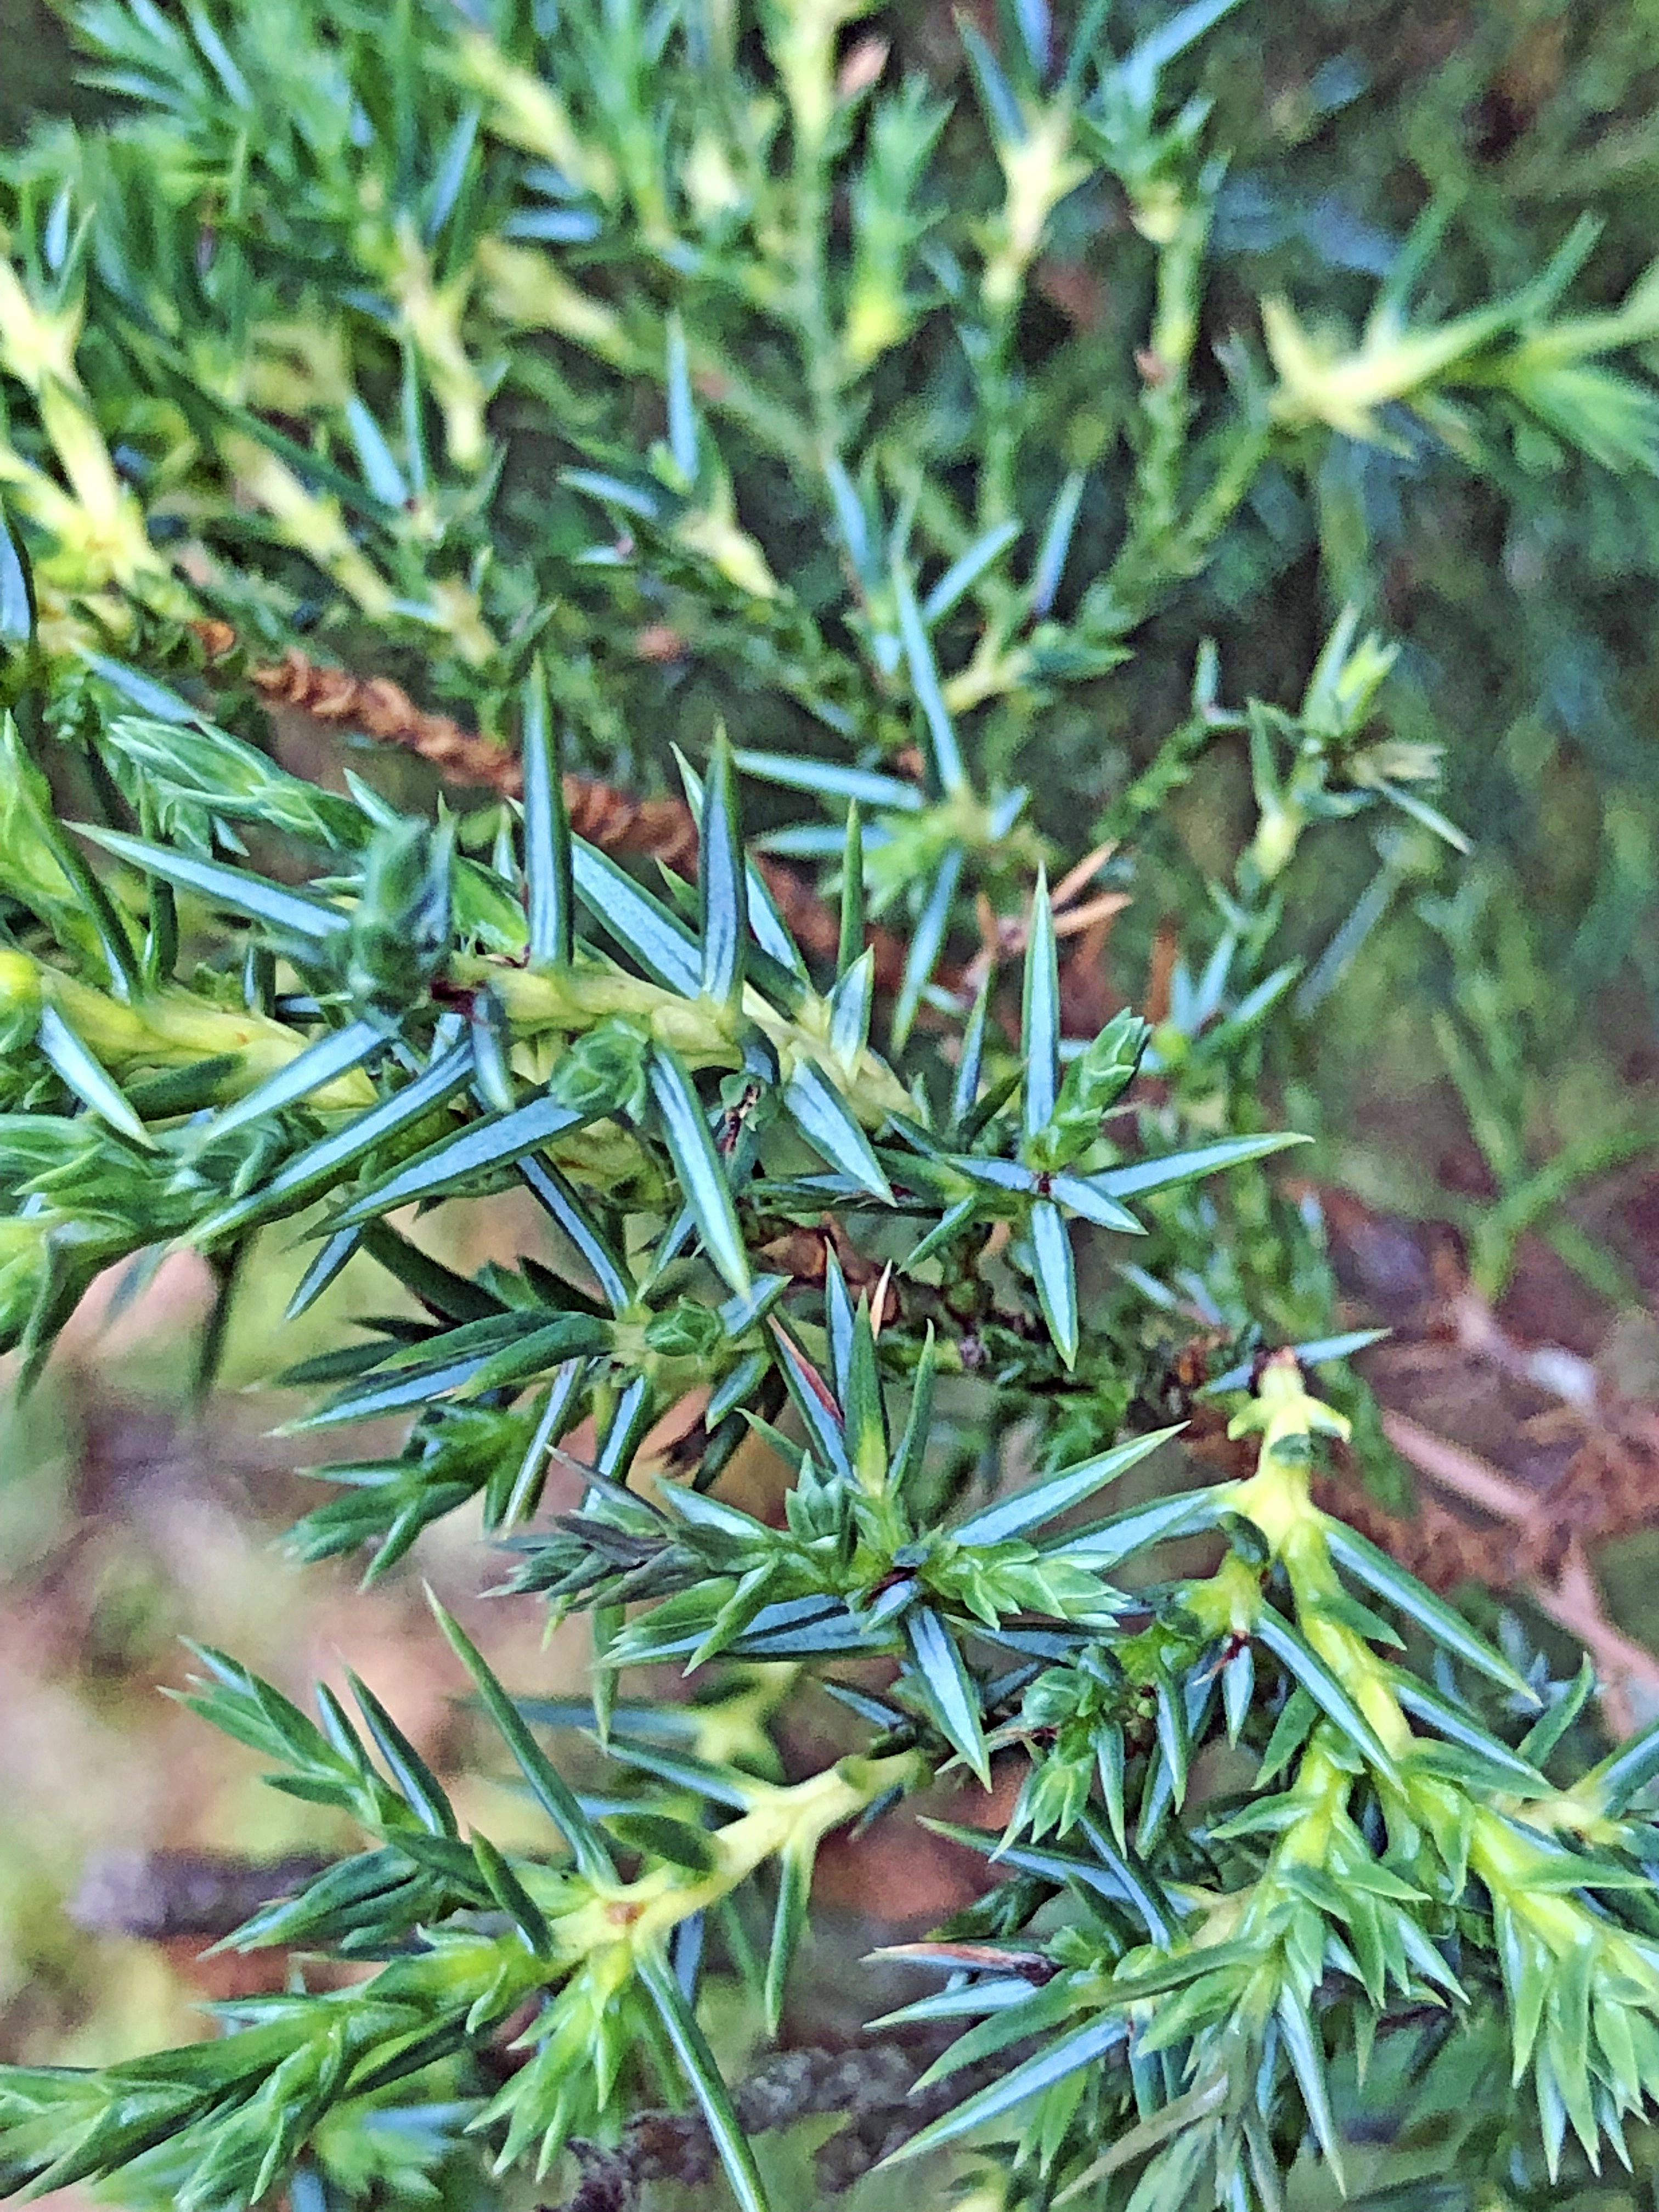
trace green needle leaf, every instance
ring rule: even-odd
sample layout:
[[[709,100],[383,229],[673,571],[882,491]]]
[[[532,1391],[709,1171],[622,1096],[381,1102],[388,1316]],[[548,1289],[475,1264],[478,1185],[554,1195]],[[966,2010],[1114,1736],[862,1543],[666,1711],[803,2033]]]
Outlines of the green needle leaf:
[[[1255,1633],[1334,1725],[1387,1781],[1399,1781],[1395,1762],[1341,1682],[1296,1630],[1270,1606],[1263,1604],[1255,1623]]]
[[[1519,1755],[1542,1769],[1563,1736],[1580,1716],[1598,1686],[1595,1664],[1587,1654],[1571,1683],[1564,1686],[1562,1694],[1551,1702],[1531,1727],[1517,1749]],[[1644,1730],[1634,1741],[1640,1741],[1650,1732]],[[1583,1778],[1588,1785],[1597,1770]],[[1617,1756],[1623,1757],[1628,1745]]]
[[[1055,501],[1034,568],[1029,589],[1029,600],[1033,613],[1040,617],[1048,614],[1063,575],[1086,479],[1082,471],[1068,474]]]
[[[1060,1206],[1097,1226],[1119,1233],[1139,1235],[1146,1234],[1144,1224],[1131,1212],[1100,1190],[1098,1179],[1061,1173],[1048,1177],[1048,1186],[1050,1194]]]
[[[758,866],[750,860],[745,868],[748,927],[761,951],[781,968],[793,984],[805,985],[809,981],[807,968],[799,947],[784,921],[779,905]]]
[[[630,1810],[608,1816],[609,1829],[625,1850],[648,1853],[696,1876],[704,1876],[714,1870],[715,1853],[706,1831],[688,1822],[644,1810]]]
[[[798,1060],[782,1093],[785,1107],[802,1133],[827,1162],[854,1180],[858,1188],[890,1204],[895,1201],[891,1186],[844,1097],[816,1062],[804,1056]]]
[[[702,945],[702,989],[704,995],[721,1005],[730,1004],[740,992],[744,973],[744,951],[748,924],[746,873],[731,750],[722,732],[715,737],[703,790],[699,851],[699,880]]]
[[[866,1492],[875,1492],[886,1484],[890,1455],[885,1410],[868,1302],[861,1298],[856,1313],[843,1389],[847,1449],[855,1476]]]
[[[360,1246],[360,1231],[347,1230],[329,1237],[315,1255],[290,1297],[283,1316],[284,1322],[291,1322],[307,1311],[337,1278]]]
[[[488,1838],[476,1832],[471,1838],[471,1851],[480,1873],[498,1905],[514,1923],[532,1954],[544,1957],[552,1955],[556,1944],[547,1919],[507,1861]]]
[[[249,872],[204,860],[115,831],[82,824],[79,833],[122,860],[211,903],[264,924],[285,935],[318,946],[351,931],[352,915],[312,896],[269,881]]]
[[[1160,1668],[1156,1686],[1156,1729],[1158,1745],[1176,1805],[1179,1808],[1184,1799],[1193,1747],[1186,1718],[1183,1690]]]
[[[154,1150],[154,1140],[120,1089],[85,1045],[53,1008],[47,1006],[40,1012],[35,1036],[37,1048],[70,1091],[102,1120],[146,1150]]]
[[[490,1534],[510,1529],[534,1512],[541,1497],[553,1448],[576,1417],[573,1409],[586,1371],[584,1362],[574,1360],[556,1373],[543,1395],[532,1435],[516,1464],[510,1457],[499,1464],[486,1486],[483,1504],[484,1527]]]
[[[978,991],[962,1036],[953,1082],[950,1113],[950,1140],[958,1144],[968,1141],[967,1127],[976,1104],[982,1073],[986,1032],[994,976],[988,969]]]
[[[1182,1431],[1182,1424],[1137,1437],[1062,1471],[981,1511],[951,1532],[957,1544],[995,1545],[1024,1536],[1030,1529],[1076,1506]]]
[[[141,672],[104,654],[88,652],[83,654],[87,666],[142,714],[179,727],[188,727],[203,723],[203,714],[171,688]]]
[[[423,1406],[471,1382],[484,1364],[484,1354],[477,1353],[467,1358],[418,1365],[410,1371],[398,1371],[395,1379],[376,1382],[337,1399],[288,1425],[286,1432],[297,1434],[380,1417],[414,1406]]]
[[[781,2023],[787,1978],[807,1917],[812,1875],[812,1856],[809,1851],[787,1849],[778,1861],[779,1884],[764,1984],[764,2005],[768,2035],[775,2040]]]
[[[1304,2001],[1288,1987],[1281,1990],[1277,2008],[1281,2035],[1311,2124],[1339,2190],[1344,2190],[1340,2141],[1332,2109],[1319,2031]]]
[[[392,1772],[394,1783],[428,1833],[454,1838],[459,1832],[453,1809],[438,1780],[373,1692],[349,1669],[347,1679],[371,1736]]]
[[[558,1170],[540,1158],[526,1156],[515,1163],[518,1175],[570,1243],[594,1277],[603,1297],[615,1313],[629,1304],[633,1292],[623,1262],[593,1224],[574,1188]]]
[[[730,1188],[702,1105],[688,1073],[669,1047],[654,1047],[647,1073],[652,1093],[657,1105],[669,1152],[709,1256],[732,1291],[743,1294],[751,1287],[751,1273]]]
[[[28,568],[5,520],[3,512],[0,510],[0,648],[10,655],[24,652],[32,643],[34,636],[35,612],[32,580]]]
[[[937,1354],[933,1322],[927,1322],[922,1349],[911,1383],[911,1403],[903,1433],[889,1468],[888,1484],[893,1494],[902,1494],[908,1482],[920,1472],[929,1438],[937,1365]],[[958,1540],[962,1540],[963,1531],[955,1532]]]
[[[386,1048],[386,1035],[377,1024],[358,1020],[316,1041],[254,1090],[190,1133],[190,1150],[197,1152],[267,1115],[283,1111],[331,1081],[336,1081]]]
[[[853,1479],[841,1411],[829,1386],[780,1324],[774,1320],[769,1328],[787,1388],[802,1419],[808,1437],[817,1456],[847,1480]]]
[[[807,969],[799,949],[783,921],[779,907],[757,864],[747,859],[743,873],[747,927],[760,951],[778,965],[791,983],[805,984],[808,981]],[[707,806],[704,783],[677,746],[672,748],[686,795],[687,804],[702,822]],[[734,792],[732,804],[735,811],[737,802]]]
[[[1100,1571],[1156,1543],[1214,1527],[1227,1493],[1227,1486],[1218,1485],[1150,1500],[1082,1531],[1063,1537],[1051,1548],[1058,1556],[1073,1558]]]
[[[1011,2108],[1097,2062],[1126,2039],[1127,2030],[1121,2021],[1108,2016],[1095,2019],[1064,2035],[940,2118],[912,2136],[882,2162],[888,2166],[932,2152],[996,2118]]]
[[[1050,1199],[1038,1199],[1030,1206],[1030,1224],[1034,1278],[1044,1317],[1061,1359],[1069,1370],[1075,1363],[1079,1337],[1079,1322],[1074,1263],[1069,1237],[1060,1210]]]
[[[922,602],[920,611],[924,624],[930,629],[956,606],[1021,534],[1022,525],[1009,518],[982,534],[942,574]]]
[[[612,1886],[617,1880],[616,1869],[604,1838],[534,1738],[511,1698],[462,1628],[428,1588],[427,1599],[446,1638],[471,1676],[490,1717],[506,1742],[532,1790],[570,1846],[580,1873],[591,1882]]]
[[[1355,1330],[1289,1346],[1300,1366],[1306,1368],[1346,1358],[1387,1338],[1391,1333],[1386,1327]],[[1205,1385],[1199,1396],[1218,1396],[1232,1390],[1249,1388],[1254,1363],[1240,1362]]]
[[[545,670],[538,658],[523,686],[521,712],[525,866],[528,912],[528,957],[532,965],[568,965],[574,955],[574,892],[570,831],[553,744]]]
[[[611,1348],[611,1325],[584,1314],[563,1314],[486,1357],[464,1388],[469,1397],[495,1389],[520,1387],[525,1381],[562,1366],[569,1359],[597,1356]]]
[[[357,394],[349,394],[344,406],[347,426],[368,488],[375,498],[392,514],[405,507],[410,498],[410,488],[374,416]]]
[[[998,143],[1018,146],[1029,134],[1029,123],[993,49],[972,21],[964,18],[958,29],[986,118]]]
[[[667,907],[639,887],[621,867],[584,840],[572,839],[573,873],[577,893],[599,924],[630,955],[653,980],[685,997],[696,997],[701,987],[702,959],[695,937]]]
[[[698,432],[684,325],[677,311],[667,319],[666,389],[669,444],[672,460],[687,486],[695,483],[698,468]]]
[[[1085,1179],[1091,1188],[1106,1197],[1121,1199],[1162,1189],[1312,1141],[1295,1133],[1278,1133],[1240,1137],[1104,1171]]]
[[[843,981],[864,953],[866,933],[864,848],[861,814],[857,799],[848,803],[842,865],[842,880],[836,977]]]
[[[1127,1853],[1125,1783],[1127,1747],[1122,1727],[1110,1723],[1097,1729],[1094,1740],[1097,1771],[1115,1845],[1120,1853]],[[1080,1816],[1086,1823],[1087,1813]]]
[[[830,1021],[830,1047],[842,1068],[854,1070],[867,1044],[874,993],[874,949],[868,948],[843,969],[828,1001]]]
[[[398,1207],[444,1195],[483,1176],[512,1166],[555,1136],[582,1125],[590,1117],[545,1096],[507,1114],[490,1115],[426,1148],[345,1207],[330,1224],[334,1230],[352,1226]]]
[[[1536,1704],[1536,1694],[1518,1670],[1497,1650],[1485,1642],[1454,1607],[1425,1587],[1396,1561],[1343,1522],[1331,1517],[1324,1525],[1325,1538],[1335,1562],[1359,1583],[1413,1620],[1446,1650],[1501,1686]]]
[[[380,1145],[443,1106],[470,1083],[473,1067],[471,1042],[466,1042],[434,1058],[421,1076],[349,1124],[290,1159],[264,1188],[198,1224],[192,1239],[202,1245],[250,1227],[276,1212],[292,1211],[332,1183]]]
[[[902,1273],[910,1274],[937,1252],[947,1246],[974,1220],[980,1212],[980,1200],[971,1196],[951,1206],[902,1262]]]
[[[1249,1644],[1244,1642],[1222,1668],[1221,1683],[1228,1741],[1236,1745],[1249,1712],[1255,1689],[1254,1658]]]
[[[929,1710],[940,1729],[987,1789],[989,1785],[989,1765],[981,1723],[978,1689],[943,1620],[931,1607],[915,1606],[905,1615],[905,1629],[917,1680]]]
[[[1580,1793],[1610,1818],[1620,1817],[1636,1797],[1659,1773],[1659,1720],[1655,1720],[1589,1772],[1579,1786]]]
[[[926,801],[916,784],[875,771],[852,768],[838,763],[797,754],[783,755],[738,748],[732,756],[738,770],[775,785],[822,797],[839,798],[880,809],[911,813],[921,811]]]
[[[1541,1796],[1549,1794],[1552,1786],[1534,1765],[1492,1735],[1451,1700],[1401,1668],[1394,1672],[1395,1692],[1404,1711],[1433,1727],[1449,1741],[1471,1753],[1497,1778],[1502,1778],[1498,1786],[1521,1796]]]
[[[1299,1686],[1294,1686],[1277,1717],[1262,1753],[1254,1784],[1258,1791],[1264,1790],[1307,1741],[1318,1720],[1320,1709],[1308,1692]]]
[[[1045,1129],[1054,1115],[1059,1087],[1059,1048],[1060,1036],[1057,947],[1045,870],[1039,868],[1024,967],[1022,1021],[1022,1054],[1025,1063],[1022,1129],[1028,1143]]]
[[[892,1036],[896,1050],[903,1048],[944,943],[965,856],[962,847],[953,845],[945,854],[918,917],[907,957],[893,1017]]]
[[[1102,1731],[1096,1743],[1097,1771],[1101,1776],[1110,1827],[1109,1832],[1087,1807],[1079,1814],[1079,1826],[1103,1866],[1109,1871],[1146,1925],[1152,1942],[1167,1948],[1174,1940],[1178,1917],[1175,1903],[1127,1844],[1123,1792],[1124,1738],[1121,1729]]]
[[[689,2002],[664,1958],[658,1953],[647,1952],[640,1956],[637,1972],[657,2009],[687,2082],[702,2109],[741,2212],[769,2212],[768,2202],[751,2148],[738,2122],[729,2094]]]
[[[902,560],[896,557],[890,572],[900,633],[914,692],[927,724],[932,768],[939,787],[948,797],[962,793],[970,787],[951,717],[943,695],[933,650],[915,598],[910,576]]]

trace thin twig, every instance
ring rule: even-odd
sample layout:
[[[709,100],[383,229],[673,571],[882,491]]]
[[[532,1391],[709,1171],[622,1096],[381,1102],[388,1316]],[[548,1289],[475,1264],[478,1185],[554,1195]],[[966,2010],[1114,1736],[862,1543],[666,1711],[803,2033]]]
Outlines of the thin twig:
[[[744,2131],[751,2136],[788,2126],[806,2117],[847,2114],[850,2121],[818,2149],[815,2161],[818,2189],[832,2195],[848,2188],[933,2119],[999,2070],[965,2069],[917,2095],[910,2094],[920,2064],[915,2052],[896,2043],[877,2041],[855,2050],[805,2049],[785,2053],[734,2087],[733,2105]],[[634,2118],[614,2148],[574,2140],[567,2148],[582,2167],[581,2179],[562,2212],[632,2212],[644,2187],[659,2179],[692,2188],[709,2182],[715,2170],[715,2153],[705,2124],[698,2116],[650,2110]]]
[[[1610,1622],[1583,1546],[1576,1539],[1570,1546],[1562,1571],[1553,1585],[1534,1583],[1530,1593],[1543,1611],[1579,1640],[1594,1662],[1600,1680],[1600,1702],[1610,1729],[1616,1736],[1627,1736],[1659,1715],[1659,1660]]]
[[[1436,1434],[1400,1413],[1388,1410],[1381,1416],[1383,1431],[1395,1449],[1431,1480],[1498,1518],[1524,1527],[1533,1523],[1539,1508],[1539,1498],[1468,1449]]]

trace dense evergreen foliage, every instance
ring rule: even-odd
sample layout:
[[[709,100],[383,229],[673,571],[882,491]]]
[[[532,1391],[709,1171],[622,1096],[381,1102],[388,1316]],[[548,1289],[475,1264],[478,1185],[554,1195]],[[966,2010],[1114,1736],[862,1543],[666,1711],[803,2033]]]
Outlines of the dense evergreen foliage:
[[[90,0],[75,14],[107,118],[37,131],[0,183],[0,646],[1,1326],[27,1386],[95,1275],[194,1247],[222,1285],[201,1380],[257,1242],[283,1224],[316,1247],[293,1307],[389,1275],[401,1302],[298,1370],[309,1435],[400,1417],[404,1441],[331,1461],[290,1549],[391,1574],[434,1521],[476,1507],[509,1604],[587,1613],[606,1795],[576,1789],[552,1711],[438,1618],[548,1829],[534,1856],[477,1835],[374,1693],[304,1713],[228,1656],[204,1649],[191,1700],[301,1798],[349,1814],[365,1843],[238,1937],[376,1971],[234,2006],[216,2039],[100,2070],[0,2070],[0,2183],[15,2191],[106,2176],[123,2201],[187,2206],[521,2203],[565,2152],[664,2104],[696,2106],[737,2202],[766,2203],[750,2107],[723,2076],[714,2015],[776,2032],[824,1836],[851,1822],[972,1809],[997,1759],[1019,1780],[980,1903],[907,1954],[943,1982],[878,2027],[963,2093],[896,2148],[1009,2205],[1267,2209],[1334,2185],[1401,2208],[1544,2203],[1609,2157],[1654,2161],[1641,2116],[1659,2094],[1658,1735],[1586,1760],[1578,1722],[1595,1685],[1486,1638],[1314,1496],[1328,1440],[1370,1435],[1305,1164],[1337,1135],[1308,1066],[1407,891],[1455,976],[1442,1040],[1502,1187],[1473,1254],[1490,1289],[1535,1220],[1599,1283],[1618,1277],[1558,1209],[1577,1174],[1645,1140],[1617,1118],[1534,1165],[1497,868],[1530,865],[1520,837],[1468,866],[1443,715],[1467,675],[1387,641],[1379,575],[1426,514],[1487,517],[1448,558],[1472,567],[1654,473],[1659,269],[1592,298],[1595,225],[1569,209],[1547,254],[1470,272],[1484,229],[1431,191],[1392,237],[1321,191],[1318,127],[1364,95],[1353,54],[1308,73],[1277,183],[1229,167],[1228,0],[1117,13],[1024,0],[955,27],[815,1],[222,6]],[[1608,802],[1588,910],[1547,956],[1571,984],[1643,967],[1650,825]],[[429,1212],[447,1199],[528,1195],[517,1264],[453,1267]],[[268,703],[368,734],[337,781],[280,763]],[[783,1700],[817,1700],[826,1763],[786,1779],[767,1725]],[[1213,866],[1170,854],[1170,819],[1214,787]],[[769,1518],[722,1492],[739,1450],[776,1455]],[[403,775],[398,745],[452,774],[443,797]],[[1207,1419],[1208,1480],[1180,1456]]]

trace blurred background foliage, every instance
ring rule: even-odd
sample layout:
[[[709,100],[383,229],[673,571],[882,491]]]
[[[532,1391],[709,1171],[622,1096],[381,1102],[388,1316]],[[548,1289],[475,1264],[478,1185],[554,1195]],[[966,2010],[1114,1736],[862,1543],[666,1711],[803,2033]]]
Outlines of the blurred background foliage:
[[[1473,470],[1408,425],[1386,446],[1334,440],[1311,489],[1275,465],[1261,476],[1210,567],[1120,672],[1053,708],[1036,806],[1049,823],[1100,815],[1184,710],[1200,639],[1218,641],[1228,697],[1293,698],[1344,605],[1403,646],[1390,691],[1395,733],[1444,748],[1441,806],[1474,837],[1473,859],[1457,866],[1395,817],[1305,881],[1294,927],[1310,959],[1287,1118],[1322,1139],[1322,1170],[1376,1218],[1439,1225],[1516,1338],[1615,1362],[1622,1390],[1655,1394],[1650,1311],[1659,1288],[1659,1182],[1650,1146],[1659,1117],[1659,841],[1658,477],[1601,470],[1534,431]],[[101,2058],[179,2034],[190,1986],[164,1949],[67,1929],[59,1911],[87,1854],[112,1844],[288,1849],[315,1842],[234,1752],[159,1701],[184,1626],[291,1686],[327,1672],[335,1609],[350,1602],[354,1661],[410,1722],[445,1728],[449,1679],[421,1685],[405,1590],[349,1597],[347,1575],[274,1569],[264,1548],[300,1497],[279,1448],[262,1441],[271,1401],[243,1400],[289,1285],[276,1261],[242,1299],[222,1390],[203,1422],[187,1417],[188,1338],[204,1288],[184,1277],[60,1353],[51,1383],[0,1444],[0,2045],[7,2057]],[[1427,204],[1444,210],[1427,315],[1510,291],[1537,271],[1587,208],[1602,230],[1576,296],[1582,310],[1619,301],[1651,258],[1659,228],[1659,6],[1652,1],[1297,0],[1239,9],[1206,41],[1197,76],[1217,106],[1212,142],[1235,149],[1221,190],[1198,374],[1220,380],[1212,350],[1267,295],[1361,318]],[[1221,756],[1169,807],[1112,952],[1133,989],[1156,957],[1159,927],[1227,871],[1249,808],[1243,757]],[[85,107],[60,28],[41,0],[0,0],[0,134],[13,141],[32,116]],[[1128,360],[1146,301],[1112,295],[1091,269],[1091,231],[1103,210],[1084,198],[1061,210],[1044,276],[1055,332],[1098,328],[1106,358]],[[1632,1637],[1659,1644],[1651,1533],[1602,1562],[1611,1608]],[[917,58],[945,80],[962,65],[948,10],[915,5],[889,11]],[[951,1876],[924,1857],[896,1876],[895,1917],[924,1920],[949,1905]],[[690,684],[673,702],[700,739],[714,710]],[[434,1538],[422,1559],[442,1586],[445,1542]],[[1331,988],[1366,926],[1365,955]]]

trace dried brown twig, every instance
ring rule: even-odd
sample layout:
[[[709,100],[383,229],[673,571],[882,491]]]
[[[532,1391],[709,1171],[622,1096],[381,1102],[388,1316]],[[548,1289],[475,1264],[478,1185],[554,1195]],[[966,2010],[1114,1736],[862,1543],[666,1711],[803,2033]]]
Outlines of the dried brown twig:
[[[968,2069],[915,2096],[909,2094],[919,2068],[916,2053],[896,2043],[876,2041],[855,2050],[805,2049],[786,2052],[735,2087],[732,2098],[739,2122],[748,2136],[769,2132],[810,2117],[846,2113],[850,2120],[817,2151],[815,2164],[818,2187],[830,2195],[848,2189],[877,2163],[997,2070]],[[635,2117],[612,2149],[575,2140],[568,2147],[584,2171],[562,2212],[632,2212],[644,2187],[659,2179],[692,2188],[709,2182],[715,2172],[715,2154],[706,2125],[698,2116],[651,2111]]]
[[[1131,902],[1127,893],[1104,892],[1085,900],[1081,895],[1116,850],[1113,842],[1097,847],[1059,881],[1050,895],[1050,912],[1054,936],[1058,940],[1098,932]],[[981,947],[960,973],[960,988],[975,994],[994,969],[1002,961],[1023,958],[1029,941],[1032,908],[1016,915],[997,915],[982,892],[976,902],[976,918],[981,934]],[[1103,951],[1103,937],[1097,940]]]
[[[234,1855],[184,1849],[153,1850],[112,1850],[95,1854],[84,1870],[70,1910],[71,1918],[88,1933],[136,1936],[154,1941],[221,1942],[268,1902],[293,1894],[326,1869],[330,1860],[308,1852],[271,1861],[251,1861]]]

